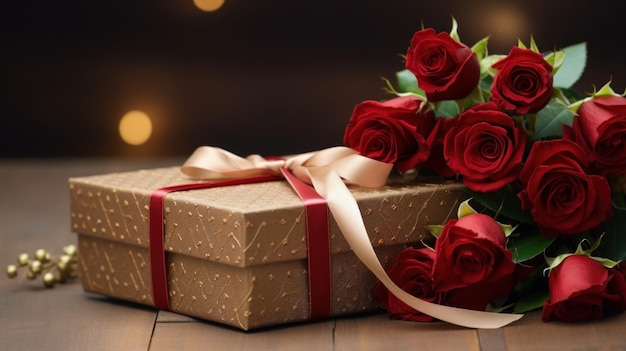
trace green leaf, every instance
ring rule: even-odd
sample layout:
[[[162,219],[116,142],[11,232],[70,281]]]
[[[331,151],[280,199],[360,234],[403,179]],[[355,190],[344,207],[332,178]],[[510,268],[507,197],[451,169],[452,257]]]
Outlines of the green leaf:
[[[479,87],[483,90],[484,100],[488,100],[491,93],[490,90],[493,84],[493,77],[491,76],[486,76],[486,77],[480,80],[479,83]]]
[[[587,52],[586,43],[583,42],[578,44],[567,47],[563,49],[565,56],[563,63],[556,73],[553,79],[553,84],[555,87],[570,88],[578,81],[585,69],[587,57]]]
[[[497,70],[491,67],[498,61],[506,57],[506,55],[496,54],[492,55],[489,55],[480,60],[481,80],[488,76],[493,77],[497,72]]]
[[[535,41],[533,36],[531,36],[530,41],[530,46],[531,50],[535,52],[539,52],[538,46],[537,45]]]
[[[626,232],[626,208],[619,204],[617,197],[623,197],[623,194],[614,194],[613,208],[614,214],[612,218],[603,223],[602,228],[605,232],[600,245],[595,254],[597,256],[608,258],[612,260],[617,261],[626,259],[626,235],[623,234]],[[623,201],[621,198],[619,201]]]
[[[434,104],[436,106],[434,112],[436,117],[451,118],[458,116],[460,112],[459,110],[459,106],[457,102],[452,100],[444,100],[446,101],[441,101]]]
[[[611,259],[601,257],[589,256],[594,259],[600,263],[607,268],[612,268],[616,267],[619,263],[619,261],[609,260]]]
[[[558,90],[560,91],[562,95],[568,103],[569,106],[572,102],[576,102],[577,101],[586,98],[585,94],[571,88],[559,88]],[[571,110],[571,106],[567,107]]]
[[[444,225],[425,225],[426,229],[436,238],[438,238],[440,235],[443,229]]]
[[[400,92],[409,92],[416,93],[420,95],[425,95],[423,91],[418,86],[416,77],[407,69],[400,71],[396,73],[396,78],[398,82],[398,88]]]
[[[457,218],[461,218],[468,215],[478,213],[478,211],[473,208],[469,203],[472,199],[470,198],[466,200],[462,202],[461,202],[457,210]]]
[[[512,235],[515,230],[517,229],[517,225],[513,226],[514,225],[499,223],[498,221],[498,223],[503,230],[507,238]]]
[[[452,21],[452,28],[450,32],[450,35],[455,41],[460,42],[461,42],[460,38],[458,34],[458,24],[455,18],[453,16]]]
[[[519,297],[518,301],[517,301],[513,311],[516,313],[522,313],[541,308],[543,304],[549,297],[549,290],[546,277],[543,274],[543,266],[539,266],[534,269],[532,273],[515,286],[515,289],[513,295]]]
[[[489,37],[485,37],[479,41],[471,47],[472,51],[476,53],[478,61],[479,60],[480,61],[485,57],[488,55],[488,47]]]
[[[519,233],[518,235],[510,236],[507,242],[507,247],[512,253],[514,262],[517,263],[526,261],[541,254],[554,242],[555,238],[548,238],[538,231],[529,232]]]
[[[498,191],[485,193],[468,190],[471,196],[481,204],[496,213],[502,215],[519,222],[533,224],[534,220],[529,210],[522,209],[520,199],[515,195],[520,191],[511,183],[512,190],[506,187]]]
[[[557,102],[552,102],[537,113],[537,118],[535,122],[535,129],[533,137],[533,141],[536,141],[544,139],[558,138],[562,137],[562,126],[566,124],[571,126],[574,116],[573,112],[563,105]]]
[[[483,93],[483,88],[482,90],[479,83],[473,91],[465,98],[465,100],[461,102],[463,106],[463,111],[468,108],[474,105],[475,104],[482,103],[486,101],[484,96]]]
[[[549,299],[549,291],[545,289],[535,289],[537,290],[532,290],[523,296],[516,304],[513,311],[515,313],[523,313],[542,308],[545,301]]]
[[[597,91],[593,93],[593,97],[598,96],[617,96],[618,94],[613,90],[611,86],[611,82],[609,81]]]
[[[555,51],[557,52],[552,52],[544,56],[544,60],[549,63],[552,67],[552,71],[553,75],[556,75],[562,64],[564,59],[564,51]]]

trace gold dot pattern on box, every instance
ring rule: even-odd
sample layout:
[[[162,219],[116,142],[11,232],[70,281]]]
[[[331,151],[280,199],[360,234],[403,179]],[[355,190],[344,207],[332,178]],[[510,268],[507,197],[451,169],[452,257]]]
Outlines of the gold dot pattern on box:
[[[181,192],[168,194],[165,200],[164,213],[165,242],[170,302],[173,311],[248,329],[308,319],[309,307],[304,209],[301,201],[284,181]],[[176,167],[81,178],[70,181],[71,199],[71,225],[74,232],[79,233],[80,267],[81,280],[86,290],[152,306],[151,278],[148,263],[148,201],[152,190],[165,186],[187,182]],[[393,186],[376,189],[350,187],[361,209],[364,222],[381,261],[386,266],[405,245],[418,242],[427,234],[424,224],[441,223],[453,216],[456,206],[462,199],[462,187],[453,185],[425,184],[419,186]],[[332,315],[339,315],[367,311],[376,308],[373,296],[376,278],[356,259],[331,216],[329,225],[332,259]]]

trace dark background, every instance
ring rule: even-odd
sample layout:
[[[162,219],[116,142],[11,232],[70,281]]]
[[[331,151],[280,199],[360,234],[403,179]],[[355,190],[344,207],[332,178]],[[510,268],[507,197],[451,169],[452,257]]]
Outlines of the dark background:
[[[490,47],[491,52],[506,54],[518,37],[528,44],[531,33],[542,51],[587,41],[589,50],[587,71],[575,87],[588,92],[612,79],[615,90],[623,92],[626,80],[625,16],[619,1],[471,0],[397,1],[371,0],[226,0],[222,8],[210,14],[196,9],[192,0],[65,0],[3,1],[0,10],[0,158],[27,157],[141,157],[189,155],[198,145],[216,145],[242,155],[253,153],[272,155],[304,152],[341,144],[344,126],[355,104],[363,100],[386,98],[381,77],[392,78],[395,71],[403,69],[402,57],[413,33],[423,25],[442,31],[450,31],[452,15],[459,21],[461,40],[469,45],[489,34],[494,33]],[[122,143],[117,130],[120,117],[131,109],[143,110],[153,119],[154,129],[151,139],[144,145],[132,146]]]

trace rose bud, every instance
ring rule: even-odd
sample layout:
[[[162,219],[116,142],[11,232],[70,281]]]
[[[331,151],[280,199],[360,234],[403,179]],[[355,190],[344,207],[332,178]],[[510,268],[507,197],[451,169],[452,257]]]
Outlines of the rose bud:
[[[567,257],[557,266],[550,271],[549,282],[550,298],[544,304],[542,312],[542,320],[546,322],[556,320],[572,322],[602,318],[606,316],[622,312],[626,309],[626,281],[622,273],[618,270],[613,268],[609,269],[596,260],[588,256],[575,254]]]

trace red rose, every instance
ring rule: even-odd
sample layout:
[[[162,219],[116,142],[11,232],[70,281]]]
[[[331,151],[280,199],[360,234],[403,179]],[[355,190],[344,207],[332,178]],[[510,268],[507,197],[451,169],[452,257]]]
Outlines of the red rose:
[[[406,57],[406,68],[414,74],[417,79],[418,85],[425,93],[429,101],[454,100],[464,98],[470,94],[477,86],[480,78],[480,66],[476,54],[467,46],[454,40],[448,33],[436,33],[431,27],[416,32],[411,41]]]
[[[428,159],[432,142],[436,133],[431,133],[435,123],[435,118],[432,110],[420,111],[421,100],[412,96],[405,96],[392,99],[381,103],[373,100],[365,101],[355,106],[351,117],[346,128],[344,136],[344,144],[365,156],[383,162],[393,164],[399,171],[403,172],[416,167]]]
[[[494,299],[508,296],[513,286],[513,280],[515,265],[512,260],[512,254],[506,247],[506,237],[500,225],[490,216],[483,214],[471,214],[458,219],[451,219],[444,226],[440,235],[436,240],[435,249],[436,255],[433,272],[435,290],[445,293],[444,304],[458,307],[482,310]]]
[[[463,176],[463,182],[472,190],[480,192],[488,192],[497,190],[516,180],[522,165],[522,160],[527,138],[526,134],[523,129],[519,128],[511,117],[499,110],[494,103],[486,103],[475,105],[458,116],[456,124],[446,135],[444,142],[444,156],[450,168]]]
[[[542,315],[542,320],[546,322],[555,320],[559,320],[572,322],[603,318],[605,316],[622,312],[626,309],[626,281],[620,270],[607,268],[591,257],[576,254],[568,256],[557,266],[550,271],[549,282],[550,298],[544,304]]]
[[[617,175],[626,173],[626,98],[621,96],[597,96],[582,104],[573,122],[573,132],[568,137],[582,146],[593,166],[607,171],[609,175]]]
[[[417,249],[409,247],[402,251],[397,257],[395,262],[388,272],[388,274],[392,281],[405,291],[417,297],[429,302],[438,303],[438,294],[433,290],[432,270],[435,254],[430,248],[421,248]],[[432,321],[433,317],[417,311],[400,300],[390,293],[382,283],[378,282],[375,291],[375,297],[379,305],[383,308],[387,310],[389,315],[393,317],[405,320],[419,321],[423,322]]]
[[[509,54],[491,66],[498,71],[494,78],[491,90],[491,98],[502,110],[518,114],[535,113],[542,109],[550,100],[553,90],[553,81],[552,66],[546,62],[541,54],[528,49],[513,47]]]
[[[611,191],[607,180],[602,176],[586,174],[587,162],[583,149],[573,142],[565,139],[536,142],[533,145],[520,175],[520,181],[523,189],[518,195],[524,209],[530,209],[535,222],[545,235],[549,237],[572,235],[594,228],[613,215],[611,200]]]

